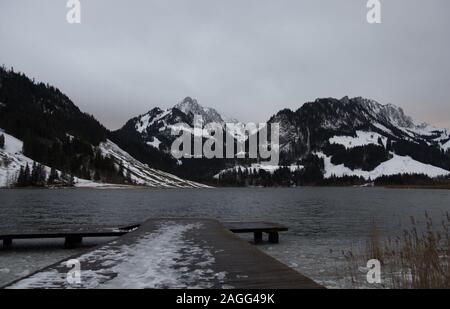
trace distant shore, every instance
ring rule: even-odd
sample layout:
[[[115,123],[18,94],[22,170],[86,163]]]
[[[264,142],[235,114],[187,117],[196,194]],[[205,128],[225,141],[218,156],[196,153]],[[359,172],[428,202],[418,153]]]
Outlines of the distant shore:
[[[446,190],[450,190],[450,184],[446,184],[448,185],[389,185],[381,186],[390,189],[429,189]]]
[[[68,186],[46,187],[28,186],[30,187],[0,187],[0,190],[16,189],[21,190],[37,190],[41,189],[50,190],[57,190],[61,189],[65,190],[70,189],[76,190],[91,189],[96,189],[100,190],[107,189],[115,189],[119,190],[128,189],[133,189],[137,190],[142,189],[184,189],[182,188],[176,188],[154,187],[141,186],[137,185],[124,185],[116,184],[118,185],[106,184],[108,185],[88,186]],[[450,190],[450,184],[445,184],[437,185],[439,184],[421,185],[393,185],[374,185],[370,186],[364,185],[348,185],[350,184],[343,185],[335,184],[333,185],[322,185],[300,186],[296,186],[296,188],[305,188],[309,187],[326,188],[375,188],[398,189],[425,189],[432,190],[430,189],[441,190]],[[255,186],[246,186],[248,187],[237,186],[233,187],[229,186],[218,186],[214,187],[208,187],[211,188],[262,188],[260,189],[269,188],[295,188],[294,186],[289,187],[287,186],[275,186],[271,187]]]

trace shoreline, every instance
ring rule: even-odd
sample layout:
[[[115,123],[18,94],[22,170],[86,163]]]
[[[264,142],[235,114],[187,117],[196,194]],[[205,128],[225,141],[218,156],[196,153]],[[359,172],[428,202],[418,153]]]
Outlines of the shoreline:
[[[394,184],[390,185],[352,185],[348,184],[318,185],[294,186],[266,186],[268,187],[260,186],[217,186],[205,185],[205,187],[198,187],[197,189],[208,189],[215,188],[224,189],[231,188],[229,189],[246,188],[258,188],[262,189],[269,188],[370,188],[401,189],[405,189],[450,190],[450,182],[449,184],[411,185],[406,184],[404,185],[398,185]],[[0,187],[0,190],[47,190],[90,189],[115,189],[119,190],[128,189],[133,189],[137,190],[142,189],[196,189],[195,187],[154,187],[137,185],[115,184],[97,184],[92,186],[86,185],[76,186],[55,186],[53,187],[49,186],[41,187],[36,186],[20,187]]]
[[[380,186],[378,187],[383,187],[389,189],[422,189],[433,190],[431,189],[440,190],[450,190],[450,185],[386,185],[384,186]]]

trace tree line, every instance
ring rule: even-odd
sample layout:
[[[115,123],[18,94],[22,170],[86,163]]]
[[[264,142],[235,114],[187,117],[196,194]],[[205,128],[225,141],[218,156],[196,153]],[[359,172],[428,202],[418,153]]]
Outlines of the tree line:
[[[16,183],[16,187],[39,187],[54,186],[58,185],[63,186],[73,186],[74,182],[73,176],[63,173],[58,173],[56,169],[52,168],[47,178],[47,174],[46,167],[38,163],[34,162],[32,165],[26,164],[25,167],[22,166],[19,171]]]

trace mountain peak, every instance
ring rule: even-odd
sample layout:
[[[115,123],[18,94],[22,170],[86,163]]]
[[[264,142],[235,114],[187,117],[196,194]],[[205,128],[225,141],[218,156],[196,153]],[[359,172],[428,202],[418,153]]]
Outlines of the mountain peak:
[[[194,115],[201,115],[206,123],[213,122],[219,123],[223,123],[224,121],[221,115],[215,109],[207,107],[203,107],[203,106],[199,104],[197,100],[190,97],[186,97],[183,101],[173,107],[183,112],[184,114],[189,115],[190,113]]]
[[[187,104],[198,104],[196,99],[190,98],[192,97],[187,96],[182,102],[182,103]]]
[[[197,100],[192,98],[188,96],[179,103],[174,106],[174,108],[176,108],[183,112],[183,113],[188,114],[191,112],[191,113],[195,114],[195,112],[200,111],[204,109],[198,102]]]
[[[414,128],[417,124],[415,120],[411,117],[405,114],[404,110],[400,107],[390,103],[384,105],[374,100],[359,97],[355,99],[358,104],[364,107],[379,118],[380,117],[385,120],[398,127],[409,128]]]

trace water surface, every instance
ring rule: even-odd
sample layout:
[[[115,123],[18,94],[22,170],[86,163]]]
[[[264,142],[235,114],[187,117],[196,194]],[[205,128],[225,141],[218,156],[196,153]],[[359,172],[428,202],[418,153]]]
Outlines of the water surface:
[[[450,191],[440,190],[404,190],[376,188],[226,188],[222,189],[143,189],[97,190],[93,189],[31,190],[0,190],[0,231],[43,228],[53,228],[84,225],[124,225],[143,221],[147,218],[166,217],[183,217],[214,218],[219,220],[244,221],[260,220],[271,221],[287,225],[291,230],[281,235],[281,243],[277,245],[262,244],[261,249],[320,283],[330,287],[342,287],[348,284],[344,278],[345,261],[341,252],[364,242],[374,222],[382,236],[391,237],[401,234],[402,230],[409,226],[411,216],[422,219],[427,211],[437,223],[450,208]],[[61,242],[49,241],[32,242],[19,241],[12,251],[0,249],[0,286],[23,275],[76,253],[80,250],[61,250]],[[88,247],[106,240],[94,239],[85,243]]]

